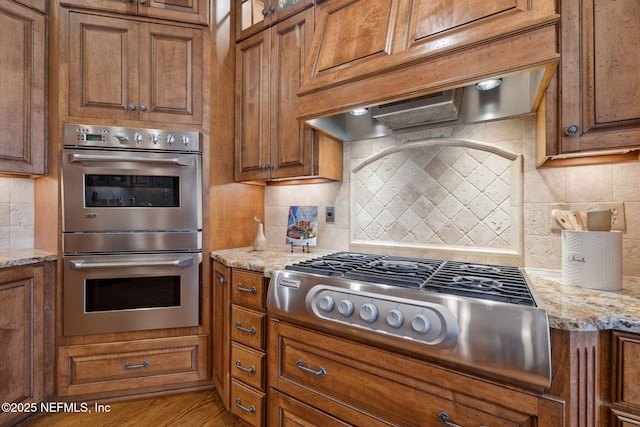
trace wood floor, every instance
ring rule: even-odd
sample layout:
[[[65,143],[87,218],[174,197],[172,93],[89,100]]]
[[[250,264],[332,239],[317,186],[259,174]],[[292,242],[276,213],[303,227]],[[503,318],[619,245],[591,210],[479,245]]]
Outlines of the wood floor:
[[[167,426],[194,427],[207,426],[211,427],[238,426],[243,425],[232,415],[226,411],[222,402],[215,390],[207,390],[198,392],[177,394],[152,398],[117,402],[109,404],[110,412],[97,413],[93,411],[93,404],[89,404],[90,413],[70,413],[40,414],[19,425],[23,427],[71,427],[134,426],[138,427],[153,426]]]

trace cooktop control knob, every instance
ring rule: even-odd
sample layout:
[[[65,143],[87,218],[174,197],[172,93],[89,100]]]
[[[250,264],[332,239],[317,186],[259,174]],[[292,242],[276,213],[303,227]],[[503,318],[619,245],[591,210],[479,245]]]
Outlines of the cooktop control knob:
[[[343,315],[345,316],[349,316],[353,313],[354,307],[353,303],[349,300],[344,299],[346,300],[341,300],[338,305],[338,312]]]
[[[326,295],[321,297],[318,301],[318,305],[323,311],[328,312],[332,311],[335,305],[334,299],[330,296]]]
[[[423,314],[418,314],[412,318],[411,322],[411,326],[413,330],[417,332],[422,334],[426,334],[431,329],[431,324],[427,316]]]
[[[143,136],[141,134],[137,133],[135,133],[134,137],[134,141],[138,143],[141,143],[143,140]]]
[[[150,137],[151,142],[154,144],[158,144],[159,139],[157,135],[153,134]]]
[[[378,315],[378,310],[376,306],[372,303],[364,303],[360,309],[360,317],[367,322],[371,323],[375,321],[377,319]]]
[[[172,145],[175,141],[175,137],[172,135],[168,135],[167,138],[167,143],[168,145]]]
[[[393,327],[398,328],[402,326],[404,322],[404,316],[402,312],[400,310],[396,309],[391,309],[393,310],[388,311],[386,315],[386,321],[389,325]]]

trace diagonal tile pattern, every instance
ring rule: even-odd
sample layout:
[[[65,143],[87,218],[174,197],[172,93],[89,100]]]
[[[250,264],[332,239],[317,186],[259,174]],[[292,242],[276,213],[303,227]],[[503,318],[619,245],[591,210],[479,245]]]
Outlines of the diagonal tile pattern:
[[[473,148],[457,146],[435,146],[437,147],[410,148],[392,153],[363,167],[353,174],[351,182],[355,205],[352,213],[354,239],[361,242],[378,242],[417,245],[506,250],[513,249],[516,243],[511,234],[511,218],[516,212],[511,210],[513,193],[511,181],[513,161],[494,153]]]

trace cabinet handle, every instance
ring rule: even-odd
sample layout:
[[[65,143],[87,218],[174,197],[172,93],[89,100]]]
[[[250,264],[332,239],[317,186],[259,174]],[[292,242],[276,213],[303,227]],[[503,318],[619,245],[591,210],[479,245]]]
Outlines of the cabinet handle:
[[[251,368],[246,368],[241,365],[241,361],[239,360],[238,359],[235,363],[235,366],[242,371],[245,372],[252,374],[256,374],[256,370],[254,366],[249,367]]]
[[[247,329],[242,327],[240,322],[237,322],[235,326],[238,330],[252,334],[252,335],[256,333],[256,331],[255,327],[252,326],[250,329]]]
[[[267,166],[263,164],[261,165],[259,166],[261,167],[259,167],[261,171],[263,171],[267,169]]]
[[[270,164],[266,167],[270,170],[276,169],[274,168],[276,167],[272,164]]]
[[[222,276],[220,276],[219,281],[220,284],[223,285],[226,283],[226,279]]]
[[[123,366],[123,368],[128,370],[133,369],[145,368],[151,365],[150,364],[148,361],[143,361],[143,363],[138,365],[130,365],[127,363],[126,362]]]
[[[136,109],[136,105],[132,103],[131,103],[127,105],[127,109],[130,111],[134,111]]]
[[[579,126],[574,124],[575,125],[571,125],[565,128],[565,135],[570,136],[575,136],[580,130]]]
[[[266,9],[263,9],[261,13],[262,13],[263,16],[267,16],[268,13]]]
[[[238,284],[237,286],[237,290],[241,292],[243,292],[250,293],[255,295],[257,292],[257,290],[255,286],[250,289],[243,287],[242,284]]]
[[[298,360],[296,364],[297,364],[298,368],[307,373],[313,374],[317,376],[324,377],[327,375],[325,368],[321,367],[316,371],[308,368],[304,366],[304,362],[302,360]]]
[[[141,111],[146,111],[147,108],[145,104],[141,104],[140,103],[139,108]],[[144,0],[141,2],[144,3]]]
[[[256,411],[256,409],[254,405],[250,405],[252,406],[248,408],[242,405],[241,401],[242,400],[238,397],[235,402],[237,407],[246,412],[251,413],[255,413]]]
[[[276,9],[275,8],[272,4],[269,8],[269,11],[272,13],[274,13]]]

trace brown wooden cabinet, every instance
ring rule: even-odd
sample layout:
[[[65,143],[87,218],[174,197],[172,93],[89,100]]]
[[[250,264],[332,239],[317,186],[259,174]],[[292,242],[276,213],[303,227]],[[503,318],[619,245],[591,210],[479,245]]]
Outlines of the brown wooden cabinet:
[[[464,48],[474,48],[481,44],[505,37],[554,18],[556,14],[554,2],[547,0],[532,2],[524,0],[477,1],[455,2],[448,0],[329,0],[317,5],[316,12],[318,27],[314,35],[300,93],[316,92],[363,78],[388,72],[395,68],[451,53]]]
[[[49,307],[46,298],[53,298],[47,289],[53,287],[55,273],[47,273],[43,264],[38,265],[0,269],[0,401],[17,405],[0,411],[0,425],[12,425],[20,419],[40,410],[39,404],[52,392],[46,383],[53,373],[53,369],[50,365],[53,349],[49,342],[52,336],[53,314],[53,307]]]
[[[624,154],[627,149],[640,149],[640,103],[637,96],[640,89],[640,56],[636,55],[640,47],[640,4],[635,0],[608,1],[604,0],[582,1],[576,2],[561,2],[561,59],[557,75],[548,88],[545,108],[538,117],[538,164],[547,166],[638,159],[638,152]],[[602,150],[610,150],[601,156],[587,157]]]
[[[200,335],[121,342],[115,342],[64,347],[59,347],[57,364],[58,376],[58,387],[57,392],[59,396],[69,396],[109,392],[199,381],[207,378],[207,335]]]
[[[640,377],[640,335],[631,333],[618,332],[614,331],[611,335],[611,364],[612,368],[611,377],[611,392],[610,415],[612,427],[621,427],[640,426],[640,390],[638,381]]]
[[[79,13],[69,12],[69,112],[70,116],[198,125],[203,122],[203,29],[160,24]]]
[[[313,9],[308,9],[237,44],[236,53],[236,133],[235,149],[236,165],[235,181],[273,180],[302,177],[318,177],[335,180],[342,180],[342,143],[321,135],[314,135],[314,131],[297,120],[298,112],[298,100],[297,93],[302,76],[304,63],[313,29]]]
[[[237,269],[232,269],[231,278],[231,308],[230,323],[226,323],[230,338],[230,353],[229,364],[227,368],[230,374],[230,399],[229,403],[231,412],[252,426],[259,426],[264,425],[266,406],[266,293],[268,282],[262,273]]]
[[[185,22],[203,24],[208,24],[209,20],[209,0],[61,0],[60,4],[100,10],[142,16]]]
[[[236,24],[236,39],[241,40],[262,30],[300,11],[313,5],[314,0],[232,0],[235,2]]]
[[[213,369],[213,380],[219,394],[225,406],[229,409],[230,383],[230,327],[230,318],[231,300],[230,296],[231,276],[231,269],[218,261],[213,261],[212,276],[212,296],[213,304],[212,325]]]
[[[0,172],[34,175],[42,175],[47,173],[46,101],[45,97],[46,67],[46,17],[40,13],[11,0],[0,0],[0,52],[0,122],[2,126],[0,137]]]
[[[310,425],[321,419],[329,425],[439,425],[448,422],[458,425],[523,426],[537,425],[550,427],[563,425],[563,403],[543,394],[500,385],[444,369],[420,360],[319,333],[274,319],[269,324],[269,393],[268,425],[283,426],[292,418],[307,421]]]

